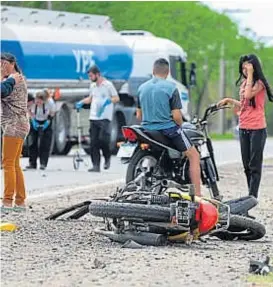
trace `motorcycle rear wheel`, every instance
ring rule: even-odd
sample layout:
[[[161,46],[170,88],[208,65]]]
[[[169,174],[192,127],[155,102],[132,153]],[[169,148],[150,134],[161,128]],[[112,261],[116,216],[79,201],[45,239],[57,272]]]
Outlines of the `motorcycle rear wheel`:
[[[105,218],[126,218],[131,219],[129,218],[141,219],[145,221],[164,222],[170,222],[170,208],[166,207],[163,207],[155,205],[147,205],[126,203],[112,202],[92,201],[89,207],[89,211],[92,215]]]
[[[126,175],[126,183],[128,183],[134,180],[137,176],[137,170],[136,170],[139,165],[140,162],[146,157],[153,158],[157,163],[157,159],[148,151],[139,149],[133,156],[131,159],[129,164],[128,167]]]

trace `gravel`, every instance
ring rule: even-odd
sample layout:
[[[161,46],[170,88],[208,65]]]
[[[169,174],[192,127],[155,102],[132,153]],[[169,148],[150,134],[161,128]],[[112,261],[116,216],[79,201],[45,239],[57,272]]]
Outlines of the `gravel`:
[[[94,234],[93,229],[103,224],[101,219],[86,215],[81,220],[61,221],[45,221],[45,217],[58,210],[91,198],[107,194],[115,189],[115,185],[107,188],[72,193],[69,195],[38,199],[29,203],[30,207],[26,213],[13,212],[2,215],[2,222],[12,222],[17,224],[19,228],[17,232],[1,232],[1,277],[2,286],[41,286],[72,287],[83,286],[179,286],[211,286],[235,287],[240,286],[253,286],[246,282],[250,259],[262,259],[268,254],[273,255],[272,243],[273,237],[273,160],[268,160],[265,164],[260,192],[260,201],[258,206],[249,213],[254,216],[267,227],[267,235],[262,239],[255,242],[223,242],[215,238],[208,238],[206,243],[198,242],[189,247],[181,244],[175,244],[162,247],[145,247],[141,249],[132,249],[122,248],[120,244],[111,242],[107,238]],[[241,165],[228,165],[220,168],[220,188],[226,199],[242,196],[247,194],[246,184]]]

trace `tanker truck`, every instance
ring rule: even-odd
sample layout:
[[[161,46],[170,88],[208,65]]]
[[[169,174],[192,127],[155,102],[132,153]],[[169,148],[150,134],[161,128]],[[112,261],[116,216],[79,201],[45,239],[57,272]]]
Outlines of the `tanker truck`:
[[[111,151],[116,152],[116,142],[122,139],[121,126],[136,124],[136,96],[139,85],[151,78],[153,61],[162,56],[170,61],[171,69],[169,79],[175,82],[180,92],[183,105],[183,113],[185,118],[189,118],[187,109],[189,102],[186,79],[186,54],[180,46],[173,42],[166,39],[159,38],[145,31],[123,31],[119,33],[113,29],[111,21],[108,16],[73,13],[27,8],[22,8],[7,6],[1,6],[1,51],[14,54],[27,80],[28,92],[34,95],[38,90],[47,89],[54,91],[54,98],[57,107],[57,111],[53,126],[52,152],[56,154],[63,155],[68,154],[73,145],[77,143],[76,112],[74,108],[75,102],[89,95],[90,82],[88,78],[87,71],[91,65],[96,64],[100,69],[104,77],[113,82],[120,96],[120,102],[115,105],[111,130]],[[84,150],[89,154],[89,107],[87,106],[81,111],[82,139]],[[27,152],[27,140],[24,146]]]

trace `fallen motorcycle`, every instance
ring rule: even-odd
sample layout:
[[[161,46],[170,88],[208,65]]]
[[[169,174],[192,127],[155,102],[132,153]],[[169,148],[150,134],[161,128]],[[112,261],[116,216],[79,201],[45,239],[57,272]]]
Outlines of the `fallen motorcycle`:
[[[205,235],[215,236],[223,240],[256,240],[262,238],[265,234],[265,229],[263,225],[252,219],[242,215],[234,214],[230,211],[241,213],[252,203],[253,205],[252,197],[245,197],[245,198],[224,203],[213,199],[205,198],[200,198],[194,195],[194,189],[192,185],[181,185],[175,182],[167,180],[163,180],[160,185],[164,191],[159,193],[136,189],[132,192],[132,186],[128,185],[123,189],[115,193],[110,201],[92,201],[89,206],[89,210],[92,215],[104,218],[106,225],[105,230],[97,230],[98,233],[105,235],[114,240],[124,242],[130,238],[140,244],[154,245],[161,244],[168,241],[182,241],[188,243],[201,238]]]
[[[119,189],[107,199],[103,200],[93,200],[84,202],[58,212],[48,217],[50,220],[55,219],[69,212],[75,212],[67,218],[72,219],[77,219],[85,215],[89,212],[93,215],[104,218],[105,226],[103,229],[96,229],[95,232],[106,236],[115,241],[124,243],[130,239],[140,244],[149,245],[162,245],[169,241],[180,241],[188,243],[201,238],[205,235],[215,236],[223,240],[256,240],[262,238],[265,234],[265,229],[263,225],[252,219],[247,216],[248,211],[258,203],[254,197],[246,197],[229,201],[224,203],[213,199],[201,198],[194,196],[194,190],[192,185],[182,185],[170,180],[163,180],[156,183],[148,189],[143,189],[141,185],[137,185],[134,181],[127,184],[123,189]]]

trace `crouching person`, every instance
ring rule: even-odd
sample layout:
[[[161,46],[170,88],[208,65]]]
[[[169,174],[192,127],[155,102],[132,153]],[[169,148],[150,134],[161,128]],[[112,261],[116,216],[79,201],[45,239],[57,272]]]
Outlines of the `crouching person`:
[[[29,108],[29,111],[31,119],[31,125],[29,137],[28,141],[29,153],[29,164],[26,169],[37,169],[37,159],[39,156],[40,164],[40,169],[45,170],[47,166],[50,153],[51,144],[53,131],[52,130],[52,124],[56,109],[54,100],[51,97],[48,91],[37,92],[34,102]]]

